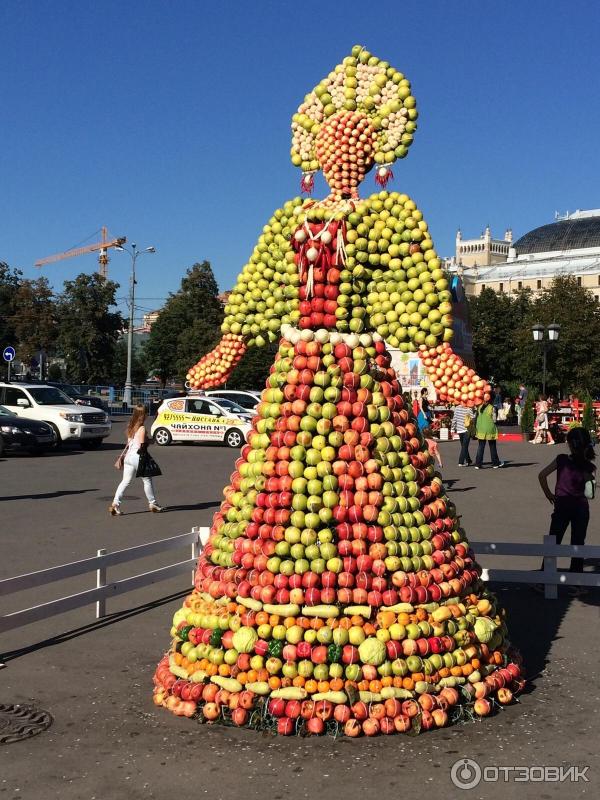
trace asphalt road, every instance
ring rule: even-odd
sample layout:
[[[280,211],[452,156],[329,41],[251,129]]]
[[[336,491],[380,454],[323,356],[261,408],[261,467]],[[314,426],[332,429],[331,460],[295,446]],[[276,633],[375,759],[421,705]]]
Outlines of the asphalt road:
[[[596,660],[600,643],[597,593],[575,600],[545,601],[526,587],[497,587],[508,613],[512,640],[522,649],[532,682],[519,703],[486,720],[409,738],[397,736],[366,740],[273,738],[245,730],[203,726],[156,709],[151,703],[151,675],[167,643],[171,616],[181,602],[172,596],[187,589],[184,576],[109,601],[110,617],[96,625],[92,606],[5,634],[0,647],[7,668],[0,670],[0,703],[28,703],[49,711],[55,719],[51,729],[32,739],[0,747],[0,798],[103,800],[205,796],[213,798],[274,798],[393,796],[426,791],[438,795],[504,798],[512,791],[525,798],[583,797],[597,792],[600,779],[598,720],[600,683]],[[194,525],[209,524],[237,454],[223,447],[176,446],[153,450],[165,474],[156,481],[157,499],[170,510],[160,515],[148,514],[140,480],[131,485],[125,499],[124,516],[111,519],[107,510],[119,476],[112,466],[122,445],[123,421],[116,422],[108,447],[96,452],[66,451],[40,458],[10,457],[0,461],[0,578],[94,555],[98,548],[118,549],[184,532]],[[444,477],[472,540],[534,541],[546,531],[550,508],[537,487],[536,472],[559,450],[508,442],[499,448],[507,469],[478,471],[456,468],[457,444],[443,444]],[[483,781],[466,793],[451,783],[451,766],[461,758],[475,759],[481,767],[589,765],[586,783]],[[89,576],[2,600],[2,610],[12,610],[94,585]],[[177,552],[128,564],[110,574],[120,577],[180,559]],[[600,516],[594,507],[588,542],[600,544]],[[498,558],[483,562],[484,566],[507,566],[516,562]]]

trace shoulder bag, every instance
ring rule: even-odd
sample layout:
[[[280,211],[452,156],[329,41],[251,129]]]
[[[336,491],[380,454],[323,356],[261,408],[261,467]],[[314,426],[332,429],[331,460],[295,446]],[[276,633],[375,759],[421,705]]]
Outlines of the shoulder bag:
[[[148,451],[149,450],[145,447],[139,449],[139,461],[136,473],[136,477],[143,478],[152,478],[162,475],[162,472],[158,464]]]
[[[123,469],[124,464],[124,460],[128,450],[129,445],[127,443],[123,450],[117,459],[114,464],[115,469],[119,470],[119,471]]]
[[[586,499],[590,500],[595,498],[596,482],[595,477],[590,477],[585,481],[584,492]]]

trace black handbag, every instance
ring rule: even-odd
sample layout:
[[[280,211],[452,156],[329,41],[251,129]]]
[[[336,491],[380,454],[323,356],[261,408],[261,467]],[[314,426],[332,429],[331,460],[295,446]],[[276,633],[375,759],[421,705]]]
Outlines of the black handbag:
[[[136,477],[143,478],[151,478],[161,476],[162,472],[158,464],[150,454],[146,448],[141,448],[139,452],[139,461],[136,473]]]

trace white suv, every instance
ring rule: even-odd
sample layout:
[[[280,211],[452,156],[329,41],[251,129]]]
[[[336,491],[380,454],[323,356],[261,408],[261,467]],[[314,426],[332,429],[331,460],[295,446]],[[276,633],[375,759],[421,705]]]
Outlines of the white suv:
[[[253,411],[259,403],[261,396],[260,392],[244,390],[238,390],[216,389],[201,392],[203,395],[229,399],[237,404],[250,411]]]
[[[0,383],[0,403],[13,413],[19,416],[48,423],[54,430],[57,436],[57,447],[64,441],[78,441],[87,449],[94,449],[100,446],[103,440],[111,433],[111,423],[108,414],[101,410],[76,404],[66,395],[57,388],[47,385]]]

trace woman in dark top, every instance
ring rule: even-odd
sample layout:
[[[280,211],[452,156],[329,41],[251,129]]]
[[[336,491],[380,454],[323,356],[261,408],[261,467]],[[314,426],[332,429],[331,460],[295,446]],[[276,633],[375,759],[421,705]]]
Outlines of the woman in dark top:
[[[433,419],[433,414],[428,397],[428,389],[424,387],[421,391],[420,410],[417,418],[417,422],[420,429],[422,431],[429,427]]]
[[[592,463],[595,456],[589,432],[585,428],[577,427],[570,430],[566,438],[571,453],[558,455],[539,475],[539,482],[546,497],[554,506],[549,533],[555,536],[557,544],[561,543],[569,524],[571,525],[571,545],[584,545],[589,519],[589,504],[585,492],[586,482],[594,480],[596,466]],[[574,572],[583,572],[584,559],[572,557],[570,569]],[[557,473],[554,494],[549,488],[547,478],[553,471]],[[575,589],[575,594],[582,594],[581,590]]]

